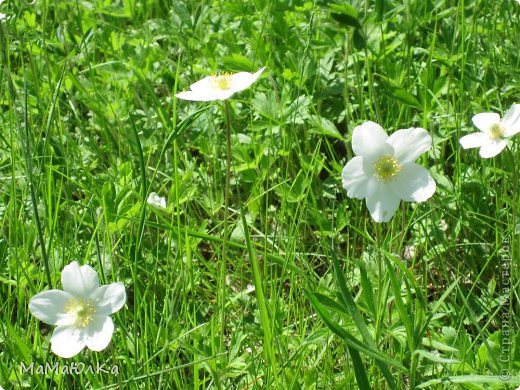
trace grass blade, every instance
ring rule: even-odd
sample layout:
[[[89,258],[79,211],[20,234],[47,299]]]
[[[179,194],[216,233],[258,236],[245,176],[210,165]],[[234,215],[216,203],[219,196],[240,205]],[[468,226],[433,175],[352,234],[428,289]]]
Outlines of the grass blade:
[[[364,320],[355,303],[350,292],[347,287],[347,282],[339,264],[339,260],[334,251],[331,251],[334,269],[337,285],[341,293],[341,296],[345,305],[349,312],[355,324],[362,336],[365,343],[367,343],[370,348],[377,350],[376,344],[369,332]],[[397,389],[393,376],[385,362],[381,360],[377,360],[377,363],[390,388]]]

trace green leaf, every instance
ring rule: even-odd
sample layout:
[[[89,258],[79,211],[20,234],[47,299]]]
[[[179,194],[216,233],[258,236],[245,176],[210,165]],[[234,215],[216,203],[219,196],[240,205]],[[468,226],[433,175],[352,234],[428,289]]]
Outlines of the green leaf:
[[[392,95],[398,100],[410,106],[421,109],[422,107],[421,103],[409,92],[404,89],[395,87],[392,91]]]
[[[179,123],[173,131],[169,135],[165,142],[161,151],[159,159],[161,159],[166,151],[170,146],[171,143],[188,128],[202,113],[211,107],[210,105],[201,108],[197,111],[191,114]]]
[[[460,360],[451,358],[445,358],[437,354],[432,353],[428,351],[422,350],[417,350],[413,352],[413,353],[429,360],[436,363],[452,364],[456,364],[460,363]]]
[[[362,352],[375,359],[376,361],[385,363],[399,368],[405,371],[405,367],[399,363],[391,359],[383,353],[373,349],[357,339],[333,320],[324,306],[322,305],[314,294],[308,290],[304,291],[311,304],[325,324],[330,330],[344,340],[348,347],[353,348],[360,352]]]
[[[348,315],[348,310],[342,305],[328,297],[324,295],[318,293],[314,293],[319,302],[342,315]]]
[[[505,384],[514,385],[520,385],[520,377],[515,377],[503,378],[499,376],[483,375],[465,375],[461,376],[451,376],[430,380],[421,384],[416,387],[419,389],[428,388],[431,386],[439,384],[444,384],[443,388],[448,388],[447,385],[454,384],[488,384],[507,385]]]
[[[367,39],[365,34],[362,28],[357,28],[354,30],[353,39],[354,46],[357,50],[361,50],[366,49],[367,45]]]
[[[415,349],[414,340],[414,330],[413,321],[410,317],[406,309],[406,307],[401,294],[401,286],[394,269],[392,264],[390,262],[385,256],[384,258],[387,265],[387,271],[389,275],[394,297],[394,301],[396,305],[399,316],[405,327],[407,335],[407,339],[409,348],[412,353]]]
[[[343,25],[352,27],[359,28],[361,25],[359,21],[359,14],[357,10],[352,6],[346,3],[338,4],[333,3],[328,5],[332,17],[338,22]]]
[[[416,97],[406,90],[400,87],[394,85],[386,84],[384,89],[382,89],[385,94],[386,95],[402,103],[415,108],[422,109],[423,107],[422,105]]]
[[[250,71],[254,71],[258,70],[259,66],[255,68],[255,63],[248,58],[240,54],[234,53],[232,55],[223,57],[222,60],[223,64],[227,71],[244,71],[242,70]]]
[[[18,353],[22,358],[24,362],[31,362],[31,350],[27,346],[25,342],[20,338],[19,333],[11,324],[9,321],[6,321],[5,324],[7,331],[6,333],[11,341],[10,343],[12,347],[14,347]]]
[[[369,390],[370,388],[365,368],[362,362],[362,360],[357,348],[353,344],[359,343],[356,339],[349,335],[348,332],[343,329],[330,318],[324,307],[319,304],[317,297],[307,290],[306,294],[314,308],[322,318],[326,324],[331,330],[342,338],[343,338],[347,345],[349,353],[351,357],[357,382],[359,388],[365,390]]]
[[[375,302],[376,302],[373,292],[373,287],[370,281],[366,267],[364,263],[359,262],[360,280],[362,288],[362,293],[364,297],[364,301],[369,308],[372,314],[374,319],[377,314],[377,310]]]
[[[344,141],[344,138],[332,121],[317,115],[311,115],[310,118],[313,126],[310,131],[314,133],[339,139]]]
[[[366,344],[377,351],[377,346],[368,330],[363,318],[356,305],[351,293],[347,287],[347,282],[340,266],[339,261],[334,251],[332,251],[333,266],[337,284],[344,302],[355,324],[362,336]],[[397,389],[397,387],[390,371],[386,364],[382,361],[376,361],[389,385],[393,389]]]

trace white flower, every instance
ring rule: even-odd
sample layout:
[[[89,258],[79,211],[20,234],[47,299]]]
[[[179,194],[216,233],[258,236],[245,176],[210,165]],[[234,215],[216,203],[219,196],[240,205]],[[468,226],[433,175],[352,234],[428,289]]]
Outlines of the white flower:
[[[423,202],[432,196],[436,188],[436,184],[427,170],[414,162],[419,156],[430,148],[432,140],[428,133],[423,128],[414,128],[398,130],[389,137],[380,125],[369,121],[353,129],[352,148],[356,156],[347,163],[342,172],[342,183],[349,197],[360,199],[366,198],[366,203],[372,217],[377,222],[388,222],[397,209],[401,200],[412,202]]]
[[[259,77],[265,69],[264,66],[255,73],[243,72],[232,74],[227,74],[208,76],[198,81],[190,86],[190,91],[186,91],[176,94],[176,97],[187,100],[196,101],[226,100],[231,97],[234,93],[242,91],[251,86]]]
[[[166,200],[164,197],[160,197],[159,195],[154,192],[151,192],[148,197],[147,199],[147,203],[154,207],[161,209],[166,209]]]
[[[109,316],[122,308],[126,299],[125,286],[120,282],[100,287],[98,276],[94,269],[87,265],[81,266],[75,261],[64,267],[61,277],[63,290],[50,290],[39,293],[30,299],[29,310],[35,317],[44,322],[53,325],[57,325],[51,338],[51,350],[60,357],[68,358],[77,355],[85,346],[94,351],[100,351],[106,348],[111,340],[114,329],[113,321]]]
[[[520,131],[520,104],[513,104],[501,121],[499,114],[495,113],[481,113],[474,115],[472,119],[473,124],[481,131],[464,136],[460,140],[460,144],[464,149],[480,147],[479,155],[484,158],[490,158],[499,154],[507,146],[507,139]]]

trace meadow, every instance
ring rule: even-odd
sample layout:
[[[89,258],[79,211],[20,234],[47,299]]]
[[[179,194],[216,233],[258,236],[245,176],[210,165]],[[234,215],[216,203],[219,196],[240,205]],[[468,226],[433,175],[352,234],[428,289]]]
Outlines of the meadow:
[[[304,0],[6,0],[0,3],[0,356],[0,389],[22,389],[516,389],[520,384],[519,288],[520,236],[519,193],[520,133],[507,139],[507,146],[494,157],[482,158],[478,149],[461,147],[461,138],[479,131],[473,120],[478,113],[496,113],[507,122],[506,112],[520,101],[520,5],[516,0],[404,0],[344,1]],[[358,155],[354,130],[370,121],[379,124],[391,137],[401,129],[422,128],[431,142],[417,160],[435,182],[435,191],[418,202],[402,201],[387,222],[376,222],[362,196],[353,196],[344,186],[344,167]],[[80,288],[64,277],[75,263],[92,267],[102,285],[119,286],[119,303],[106,291],[102,301],[75,300],[61,306],[79,328],[90,321],[104,301],[110,303],[114,330],[108,346],[87,347],[69,357],[60,356],[50,343],[58,316],[45,323],[34,311],[34,297],[46,291]],[[253,72],[265,67],[253,84],[229,97],[201,102],[184,100],[175,96],[206,76]]]

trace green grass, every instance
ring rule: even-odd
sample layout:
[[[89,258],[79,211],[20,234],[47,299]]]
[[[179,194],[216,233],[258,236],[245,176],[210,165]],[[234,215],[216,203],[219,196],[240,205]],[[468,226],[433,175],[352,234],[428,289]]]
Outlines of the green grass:
[[[482,111],[504,112],[520,99],[520,6],[514,1],[404,1],[346,2],[260,0],[144,1],[50,1],[22,2],[6,0],[0,10],[11,17],[0,25],[0,385],[5,388],[346,389],[513,389],[520,385],[520,339],[518,335],[520,238],[519,139],[514,137],[508,149],[493,159],[481,159],[476,150],[461,150],[459,137],[475,130],[470,117]],[[435,145],[420,161],[437,181],[437,192],[428,202],[417,204],[404,203],[388,224],[374,224],[363,201],[348,198],[341,185],[341,169],[351,157],[351,129],[368,119],[379,123],[390,132],[414,126],[427,128]],[[39,322],[28,311],[29,298],[44,290],[61,287],[61,269],[73,259],[96,268],[104,284],[122,281],[128,294],[126,306],[112,317],[117,327],[108,349],[98,353],[86,350],[68,361],[52,354],[48,344],[53,327]],[[229,226],[230,235],[223,260],[226,140],[223,104],[180,101],[174,95],[202,77],[219,72],[255,71],[264,65],[268,68],[258,83],[230,99],[232,138]],[[118,374],[40,375],[21,371],[21,365],[72,362],[118,368]],[[168,211],[159,211],[145,204],[150,191],[168,198]]]

